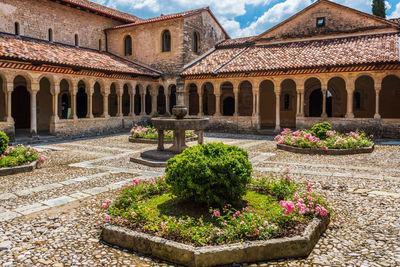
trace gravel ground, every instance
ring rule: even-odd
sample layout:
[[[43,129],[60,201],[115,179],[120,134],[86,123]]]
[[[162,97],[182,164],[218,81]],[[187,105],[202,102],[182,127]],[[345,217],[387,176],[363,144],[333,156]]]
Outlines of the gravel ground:
[[[308,180],[315,183],[317,187],[326,191],[335,213],[343,219],[343,223],[333,223],[322,237],[309,257],[305,259],[251,264],[251,266],[400,266],[400,198],[367,195],[363,190],[352,192],[353,189],[383,190],[389,192],[400,192],[400,170],[400,147],[392,146],[378,147],[373,154],[350,156],[319,156],[299,155],[275,150],[275,143],[262,136],[207,134],[206,141],[221,141],[245,147],[249,152],[254,168],[272,168],[284,170],[289,166],[295,179],[302,181]],[[165,266],[171,266],[159,260],[114,248],[99,242],[99,216],[96,211],[103,200],[114,197],[112,192],[107,192],[79,202],[75,202],[62,207],[44,211],[28,216],[0,223],[0,265],[5,266]],[[106,171],[84,168],[70,168],[68,164],[98,159],[93,165],[103,165],[123,169],[139,169],[140,165],[129,163],[129,157],[123,157],[110,160],[100,160],[104,156],[117,156],[129,150],[154,149],[154,145],[130,144],[125,136],[121,135],[110,137],[50,145],[65,150],[45,152],[48,160],[42,169],[29,173],[4,177],[0,177],[1,191],[10,193],[36,186],[61,181]],[[31,201],[40,201],[127,179],[132,178],[136,175],[121,172],[109,174],[86,181],[10,200],[0,200],[0,208],[11,208],[27,204]],[[326,176],[326,172],[346,174],[342,177]],[[140,168],[160,172],[161,168]],[[317,173],[314,175],[301,175],[305,171]],[[263,157],[263,153],[273,153],[276,155]],[[269,175],[262,171],[260,175]],[[352,176],[362,176],[356,179]]]

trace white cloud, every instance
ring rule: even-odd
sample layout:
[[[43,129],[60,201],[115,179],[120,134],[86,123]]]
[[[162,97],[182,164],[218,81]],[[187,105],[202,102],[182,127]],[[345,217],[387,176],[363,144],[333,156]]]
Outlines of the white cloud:
[[[396,6],[394,11],[390,14],[389,18],[399,18],[400,16],[400,4],[399,2]]]

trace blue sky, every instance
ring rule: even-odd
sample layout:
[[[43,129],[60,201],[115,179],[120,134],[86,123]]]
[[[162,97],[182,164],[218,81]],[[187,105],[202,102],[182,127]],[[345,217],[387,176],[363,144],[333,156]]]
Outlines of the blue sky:
[[[162,13],[165,14],[173,13],[209,6],[218,19],[227,31],[233,37],[238,37],[249,36],[259,34],[294,14],[314,2],[316,0],[196,0],[198,1],[190,0],[91,0],[129,13],[131,13],[142,18],[148,18],[158,16]],[[335,2],[346,5],[365,12],[371,13],[371,4],[372,0],[332,0]],[[394,17],[400,17],[400,0],[386,0],[387,10],[387,15],[389,18]]]

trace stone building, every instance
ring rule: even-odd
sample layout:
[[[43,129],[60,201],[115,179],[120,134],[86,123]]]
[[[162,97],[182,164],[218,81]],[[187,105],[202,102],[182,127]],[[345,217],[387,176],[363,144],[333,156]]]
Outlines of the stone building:
[[[176,102],[176,90],[184,90],[190,115],[210,117],[212,127],[223,130],[259,131],[284,127],[307,127],[316,122],[326,120],[339,128],[360,128],[390,136],[400,136],[399,20],[386,20],[325,0],[319,0],[287,20],[259,35],[245,38],[231,39],[208,8],[144,19],[85,0],[0,0],[0,128],[13,138],[15,133],[25,132],[35,136],[48,133],[63,136],[83,136],[110,132],[130,127],[134,121],[138,121],[156,112],[168,115]]]

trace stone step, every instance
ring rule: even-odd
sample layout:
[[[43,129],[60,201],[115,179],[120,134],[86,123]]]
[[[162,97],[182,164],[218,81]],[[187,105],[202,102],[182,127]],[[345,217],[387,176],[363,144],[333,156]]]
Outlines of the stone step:
[[[151,167],[166,167],[167,165],[166,161],[156,160],[147,158],[139,157],[133,157],[129,159],[131,160],[130,161],[135,163]]]

